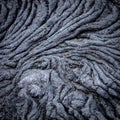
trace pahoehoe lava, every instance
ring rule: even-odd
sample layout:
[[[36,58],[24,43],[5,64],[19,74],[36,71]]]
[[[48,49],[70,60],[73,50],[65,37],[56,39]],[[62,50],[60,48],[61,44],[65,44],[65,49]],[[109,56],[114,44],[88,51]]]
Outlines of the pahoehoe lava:
[[[118,0],[0,0],[0,120],[120,120],[120,1]]]

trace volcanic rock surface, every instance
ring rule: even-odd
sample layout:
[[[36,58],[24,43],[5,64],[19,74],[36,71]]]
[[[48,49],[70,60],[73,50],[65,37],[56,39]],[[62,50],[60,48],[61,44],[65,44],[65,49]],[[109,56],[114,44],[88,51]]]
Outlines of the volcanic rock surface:
[[[120,120],[120,1],[118,0],[0,0],[0,120]]]

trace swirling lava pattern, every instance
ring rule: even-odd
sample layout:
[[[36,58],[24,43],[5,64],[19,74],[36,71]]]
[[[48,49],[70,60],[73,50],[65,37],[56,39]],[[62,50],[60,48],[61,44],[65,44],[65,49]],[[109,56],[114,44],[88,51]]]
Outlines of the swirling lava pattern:
[[[120,120],[120,6],[120,1],[102,0],[0,0],[0,120]]]

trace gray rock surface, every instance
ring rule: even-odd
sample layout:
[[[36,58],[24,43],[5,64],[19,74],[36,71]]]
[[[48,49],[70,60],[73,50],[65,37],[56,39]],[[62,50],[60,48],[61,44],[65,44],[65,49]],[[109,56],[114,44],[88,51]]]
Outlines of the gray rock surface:
[[[120,1],[118,0],[0,0],[0,120],[120,120]]]

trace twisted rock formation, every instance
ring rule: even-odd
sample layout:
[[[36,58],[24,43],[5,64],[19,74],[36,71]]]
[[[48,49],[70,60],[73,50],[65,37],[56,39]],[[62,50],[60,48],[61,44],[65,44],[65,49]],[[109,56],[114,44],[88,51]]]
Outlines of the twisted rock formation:
[[[118,0],[44,0],[0,0],[0,120],[120,120],[120,1]]]

